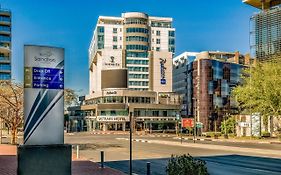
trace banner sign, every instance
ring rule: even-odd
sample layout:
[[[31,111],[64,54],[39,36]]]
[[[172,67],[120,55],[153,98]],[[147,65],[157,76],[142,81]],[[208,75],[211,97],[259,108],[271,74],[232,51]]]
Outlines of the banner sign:
[[[182,118],[182,127],[185,128],[190,127],[194,127],[194,119],[192,118]]]
[[[24,45],[24,61],[25,59],[24,68],[24,145],[40,145],[63,144],[64,140],[64,123],[64,100],[63,96],[64,82],[64,49],[62,48],[41,46],[29,45]]]

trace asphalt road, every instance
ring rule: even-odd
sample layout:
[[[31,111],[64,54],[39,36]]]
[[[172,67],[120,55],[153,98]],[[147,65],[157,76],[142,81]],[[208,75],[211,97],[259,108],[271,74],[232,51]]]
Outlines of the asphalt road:
[[[172,154],[176,155],[189,154],[195,157],[205,160],[207,163],[208,170],[211,175],[248,175],[252,174],[257,175],[274,175],[281,174],[281,159],[275,159],[270,157],[281,151],[281,145],[249,143],[219,142],[203,141],[195,141],[201,144],[193,144],[193,141],[184,141],[182,145],[179,140],[174,138],[174,136],[168,137],[157,137],[154,135],[147,135],[143,136],[134,136],[134,139],[154,141],[150,143],[138,142],[133,142],[133,170],[135,174],[146,174],[146,163],[151,162],[152,175],[160,175],[165,174],[165,169],[168,159]],[[75,145],[80,145],[80,155],[85,158],[89,159],[96,162],[100,162],[100,151],[105,151],[105,165],[122,171],[128,174],[129,144],[129,134],[107,135],[94,135],[87,133],[77,133],[79,134],[67,135],[65,137],[65,142]],[[268,155],[253,151],[251,151],[257,149],[271,150]],[[174,144],[161,144],[162,142],[172,143]],[[276,156],[281,158],[281,154],[276,155]],[[243,149],[248,151],[240,151]]]
[[[245,156],[235,155],[228,155],[226,156],[199,157],[199,158],[206,161],[208,171],[210,175],[281,175],[281,159],[264,158],[256,157]],[[151,162],[151,175],[166,175],[165,170],[168,160],[169,159],[144,159],[142,160],[133,160],[133,173],[140,175],[146,175],[146,166],[147,162]],[[106,165],[107,166],[117,169],[126,173],[128,173],[128,161],[115,161],[111,162],[107,162]]]

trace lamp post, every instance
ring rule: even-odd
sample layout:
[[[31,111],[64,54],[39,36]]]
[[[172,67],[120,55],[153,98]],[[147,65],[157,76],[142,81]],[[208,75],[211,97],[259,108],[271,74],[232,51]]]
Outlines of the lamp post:
[[[130,131],[129,138],[130,136],[129,140],[130,144],[129,159],[129,175],[132,175],[132,137],[133,127],[132,112],[130,112],[129,107],[129,103],[127,103],[125,107],[128,113],[129,117],[129,122],[130,128],[129,133]]]
[[[132,112],[129,112],[130,126],[130,164],[129,162],[130,170],[130,175],[132,175],[132,128],[133,130],[132,126],[133,128],[132,124],[133,126],[132,119]]]
[[[195,105],[194,109],[195,107],[195,112],[193,126],[193,140],[195,144],[196,136],[196,118],[198,110],[197,109],[197,103],[196,98],[193,97],[192,99],[194,100],[194,107]]]

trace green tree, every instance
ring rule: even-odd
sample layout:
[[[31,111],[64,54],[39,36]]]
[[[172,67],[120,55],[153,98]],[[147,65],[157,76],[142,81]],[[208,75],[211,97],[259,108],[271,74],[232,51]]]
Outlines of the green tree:
[[[233,90],[233,94],[239,104],[241,111],[248,114],[251,113],[259,113],[263,118],[264,124],[267,126],[268,116],[280,116],[281,114],[281,59],[273,59],[269,62],[258,63],[254,66],[251,67],[244,70],[242,77],[243,82],[242,85],[238,86]],[[268,129],[266,126],[266,131]]]
[[[0,112],[0,117],[11,131],[12,133],[11,141],[12,145],[17,143],[17,139],[18,131],[19,127],[22,127],[23,121],[23,86],[20,84],[16,83],[12,81],[0,81],[0,107],[1,105]]]
[[[69,107],[73,105],[78,105],[78,97],[77,93],[73,90],[69,88],[65,88],[64,91],[64,98],[65,110]]]
[[[221,123],[221,132],[224,133],[225,133],[226,130],[226,134],[234,134],[235,132],[236,121],[234,116],[230,116],[229,118],[224,121],[224,119]]]

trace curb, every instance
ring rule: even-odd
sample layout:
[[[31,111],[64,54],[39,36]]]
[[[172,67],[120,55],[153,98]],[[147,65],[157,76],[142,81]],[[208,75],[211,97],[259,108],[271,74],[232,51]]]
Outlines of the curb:
[[[140,139],[132,139],[133,142],[137,142],[146,143],[151,143],[151,141]],[[115,138],[118,140],[124,140],[129,141],[129,139],[127,138]]]
[[[281,142],[260,142],[262,141],[255,142],[251,141],[253,142],[249,142],[246,140],[237,140],[239,141],[233,140],[229,140],[213,139],[206,139],[202,138],[204,139],[200,138],[195,139],[193,138],[182,138],[184,140],[191,140],[204,141],[219,142],[223,142],[238,143],[248,143],[263,144],[281,144]],[[174,139],[178,139],[180,140],[182,139],[179,137],[174,137]]]

